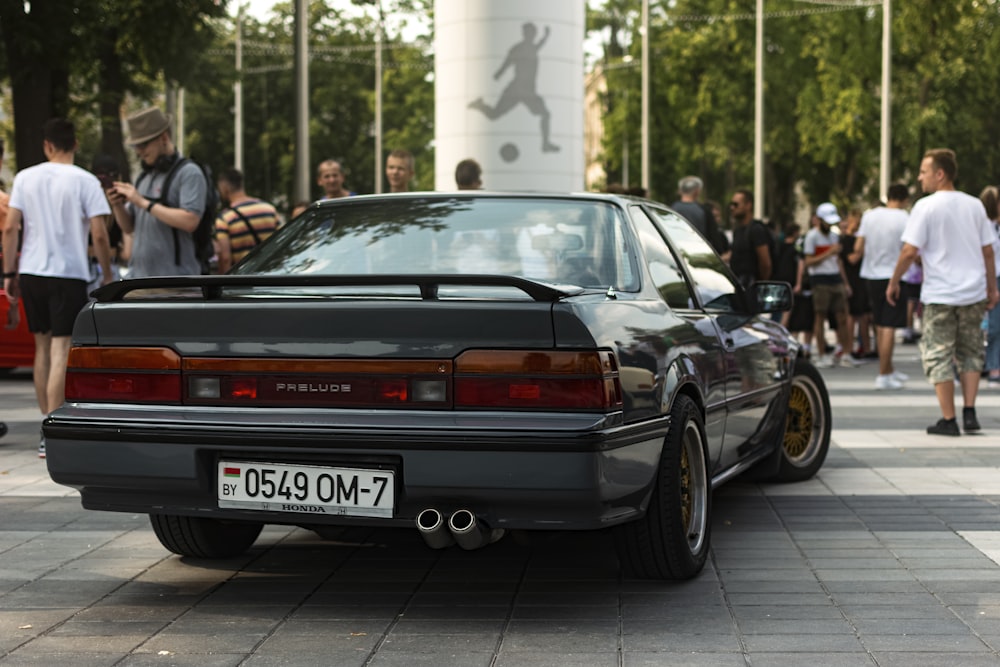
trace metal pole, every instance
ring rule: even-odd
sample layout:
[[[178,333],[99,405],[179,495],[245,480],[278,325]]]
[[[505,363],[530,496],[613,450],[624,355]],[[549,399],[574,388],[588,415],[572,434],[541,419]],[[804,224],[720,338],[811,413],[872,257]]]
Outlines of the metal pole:
[[[649,44],[650,40],[649,19],[649,0],[642,0],[642,46],[641,114],[641,186],[646,190],[647,196],[652,196],[650,185],[650,66]]]
[[[754,127],[754,217],[758,219],[763,218],[765,196],[763,166],[764,162],[763,129],[764,116],[763,99],[764,5],[764,0],[757,0],[756,7],[755,100]]]
[[[310,200],[309,132],[308,127],[309,116],[308,101],[308,0],[295,0],[295,68],[296,80],[295,101],[296,135],[295,168],[295,200]]]
[[[626,86],[624,90],[624,99],[623,103],[624,107],[626,121],[623,125],[622,160],[622,186],[627,190],[629,186],[629,134],[628,130],[629,124],[627,121],[628,117],[628,87]]]
[[[380,0],[377,4],[378,17],[375,38],[375,126],[374,130],[375,154],[375,168],[374,181],[376,194],[382,193],[383,189],[383,159],[382,136],[383,132],[382,125],[382,89],[383,67],[382,59],[383,21],[382,4]]]
[[[243,111],[242,84],[242,33],[245,5],[241,5],[238,12],[237,19],[235,46],[236,57],[235,66],[236,79],[233,85],[234,94],[234,165],[238,170],[243,171]]]
[[[185,89],[182,87],[178,87],[176,93],[177,132],[177,138],[175,144],[176,149],[183,155],[185,151]],[[213,187],[215,184],[209,184],[209,187]]]
[[[887,201],[887,193],[890,181],[891,171],[891,0],[883,0],[883,25],[881,103],[880,182],[879,188],[880,198],[883,202]]]

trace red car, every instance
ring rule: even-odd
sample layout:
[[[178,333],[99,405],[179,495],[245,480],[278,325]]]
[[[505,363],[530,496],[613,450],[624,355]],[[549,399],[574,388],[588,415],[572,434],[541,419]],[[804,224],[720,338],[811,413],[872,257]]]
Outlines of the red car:
[[[10,305],[5,291],[0,287],[0,320],[4,325],[0,330],[0,374],[7,373],[19,366],[32,366],[34,354],[34,338],[28,329],[26,317],[23,308],[23,302],[19,301],[18,306],[20,317],[16,327],[8,329],[6,325],[9,321],[9,309]]]

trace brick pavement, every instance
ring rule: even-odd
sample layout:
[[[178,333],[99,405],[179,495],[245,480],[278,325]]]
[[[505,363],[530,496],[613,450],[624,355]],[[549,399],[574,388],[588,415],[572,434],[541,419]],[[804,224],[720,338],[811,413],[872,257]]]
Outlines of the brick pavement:
[[[834,406],[834,449],[815,480],[786,486],[731,483],[715,494],[713,554],[703,574],[689,583],[665,584],[621,579],[609,539],[595,534],[539,534],[526,542],[509,538],[478,552],[427,550],[414,530],[348,530],[332,543],[301,529],[269,526],[248,556],[214,563],[187,561],[167,554],[157,543],[144,516],[82,511],[75,493],[51,483],[35,453],[37,426],[30,380],[24,376],[0,380],[0,400],[13,431],[0,444],[0,665],[214,665],[531,666],[595,665],[844,666],[1000,665],[1000,394],[983,392],[978,405],[985,435],[952,439],[927,437],[922,429],[938,417],[931,388],[920,379],[913,347],[896,350],[900,368],[914,376],[905,392],[874,392],[874,367],[825,370]]]

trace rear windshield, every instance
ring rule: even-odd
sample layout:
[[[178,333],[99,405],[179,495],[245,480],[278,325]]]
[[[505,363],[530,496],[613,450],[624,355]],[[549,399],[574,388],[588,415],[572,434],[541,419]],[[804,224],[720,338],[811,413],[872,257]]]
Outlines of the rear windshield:
[[[311,210],[296,219],[243,260],[231,273],[238,274],[322,275],[437,274],[498,274],[595,288],[634,291],[637,287],[634,255],[620,208],[606,202],[565,199],[464,197],[443,198],[353,199],[340,204]]]

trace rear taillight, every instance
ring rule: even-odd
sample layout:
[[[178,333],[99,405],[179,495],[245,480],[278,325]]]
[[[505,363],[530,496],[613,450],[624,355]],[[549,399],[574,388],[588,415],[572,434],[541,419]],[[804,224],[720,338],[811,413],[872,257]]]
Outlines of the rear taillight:
[[[616,361],[610,352],[524,351],[472,350],[464,353],[457,358],[455,365],[454,391],[456,408],[493,409],[569,409],[610,411],[620,409],[622,402]]]
[[[622,409],[622,394],[615,357],[609,351],[473,350],[460,354],[456,360],[345,360],[184,358],[168,348],[113,348],[81,347],[71,349],[66,381],[67,401],[106,401],[198,405],[227,405],[251,407],[309,406],[318,407],[509,410],[573,410],[610,412]]]
[[[70,350],[67,368],[65,394],[66,400],[71,402],[110,401],[170,404],[178,404],[181,400],[180,356],[169,348],[115,348],[75,347]]]

